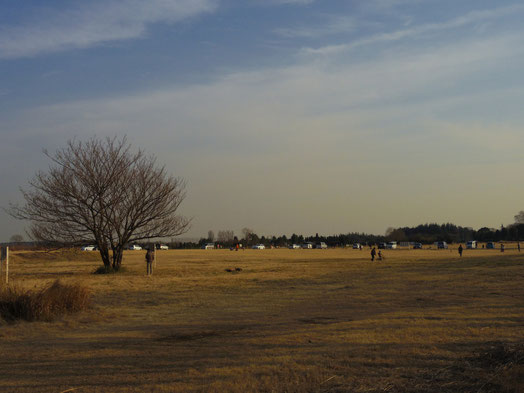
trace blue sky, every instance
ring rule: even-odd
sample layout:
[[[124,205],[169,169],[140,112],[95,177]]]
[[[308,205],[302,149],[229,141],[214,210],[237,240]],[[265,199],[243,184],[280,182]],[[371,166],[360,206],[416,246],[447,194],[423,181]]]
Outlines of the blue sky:
[[[524,140],[523,123],[524,5],[516,1],[370,0],[366,1],[292,0],[219,0],[23,1],[6,0],[0,3],[0,175],[4,185],[0,205],[20,199],[19,191],[37,170],[48,167],[42,149],[54,150],[72,138],[127,134],[132,143],[156,155],[173,173],[188,180],[188,195],[181,212],[195,219],[189,236],[199,237],[211,230],[251,228],[261,234],[367,231],[382,234],[387,227],[446,221],[473,227],[507,225],[523,206],[524,185],[520,178],[524,163],[521,151]],[[1,241],[23,231],[24,225],[2,213]]]

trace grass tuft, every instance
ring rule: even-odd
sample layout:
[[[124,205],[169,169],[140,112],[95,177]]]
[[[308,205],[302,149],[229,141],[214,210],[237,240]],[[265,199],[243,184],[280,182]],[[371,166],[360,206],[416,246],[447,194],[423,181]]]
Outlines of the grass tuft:
[[[35,321],[50,321],[60,316],[81,311],[87,308],[90,304],[90,291],[86,288],[78,284],[62,284],[58,279],[55,282],[39,290],[27,290],[14,286],[3,288],[0,292],[0,317],[9,322],[13,322],[18,320]]]

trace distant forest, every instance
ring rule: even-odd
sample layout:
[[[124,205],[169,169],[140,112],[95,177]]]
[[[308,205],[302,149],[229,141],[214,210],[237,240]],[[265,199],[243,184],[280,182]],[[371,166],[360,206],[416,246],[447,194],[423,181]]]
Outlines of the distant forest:
[[[325,236],[317,234],[313,236],[306,236],[294,234],[289,237],[285,235],[277,236],[259,236],[251,230],[243,229],[243,236],[234,236],[232,231],[220,231],[217,240],[210,230],[208,238],[201,238],[198,243],[179,243],[169,244],[174,248],[199,248],[208,243],[219,244],[224,247],[230,247],[238,242],[248,247],[257,244],[264,244],[265,246],[286,247],[292,244],[302,244],[308,242],[317,243],[324,242],[330,247],[342,247],[356,243],[370,245],[388,241],[407,242],[418,242],[424,244],[431,244],[438,241],[445,241],[451,244],[456,243],[464,243],[470,240],[476,240],[481,242],[518,241],[524,238],[524,223],[517,223],[506,226],[502,226],[498,229],[484,227],[477,230],[469,227],[462,227],[450,223],[442,224],[431,223],[423,224],[413,227],[388,228],[385,235],[377,235],[362,233],[351,233]]]

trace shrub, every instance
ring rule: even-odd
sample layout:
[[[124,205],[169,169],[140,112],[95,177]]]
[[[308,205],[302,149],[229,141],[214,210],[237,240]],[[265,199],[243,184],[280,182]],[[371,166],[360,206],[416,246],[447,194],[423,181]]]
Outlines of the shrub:
[[[8,287],[0,290],[0,317],[7,321],[14,321],[18,320],[35,321],[37,320],[50,321],[62,315],[73,313],[83,310],[89,306],[91,297],[88,289],[78,284],[62,284],[58,279],[55,282],[39,290],[25,290],[18,287]]]

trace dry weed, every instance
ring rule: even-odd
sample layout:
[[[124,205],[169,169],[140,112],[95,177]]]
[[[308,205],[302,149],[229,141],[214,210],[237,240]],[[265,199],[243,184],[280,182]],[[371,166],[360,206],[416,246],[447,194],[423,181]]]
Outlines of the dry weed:
[[[15,286],[11,286],[4,288],[0,291],[0,315],[4,320],[12,322],[18,320],[35,321],[37,320],[50,321],[61,315],[77,312],[87,308],[90,303],[90,293],[88,289],[78,284],[62,284],[58,279],[55,282],[39,290],[28,290]]]

